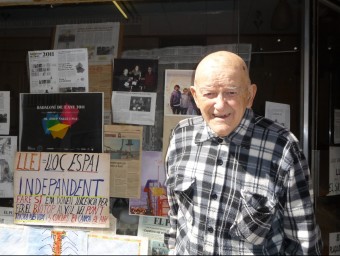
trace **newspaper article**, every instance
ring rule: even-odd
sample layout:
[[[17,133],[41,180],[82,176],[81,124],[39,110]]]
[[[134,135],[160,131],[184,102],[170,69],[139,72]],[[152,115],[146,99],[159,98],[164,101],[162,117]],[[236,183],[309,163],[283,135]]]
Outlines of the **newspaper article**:
[[[112,77],[112,64],[109,64],[105,65],[90,65],[89,68],[89,91],[92,92],[104,92],[104,124],[112,124],[111,101],[111,97],[112,89],[111,91]]]
[[[168,218],[160,217],[154,217],[140,216],[138,228],[138,236],[147,237],[149,240],[149,255],[168,255],[168,249],[164,243],[164,233],[168,232],[169,226],[169,220]]]
[[[156,97],[157,93],[135,92],[128,92],[112,91],[112,99],[111,103],[112,107],[113,123],[122,123],[144,125],[155,125],[155,117]]]
[[[28,54],[29,75],[30,81],[30,93],[47,93],[70,92],[88,92],[88,53],[86,48],[79,48],[77,49],[49,50],[37,51],[29,51]]]
[[[13,196],[13,181],[14,173],[13,166],[15,155],[17,151],[17,136],[0,136],[0,198],[12,198]]]
[[[125,198],[140,198],[141,168],[141,160],[143,127],[139,126],[119,125],[104,125],[104,153],[110,153],[110,197]]]
[[[0,134],[7,135],[9,134],[10,120],[10,91],[0,91]]]
[[[119,50],[120,26],[120,22],[107,22],[105,23],[74,24],[69,24],[57,25],[55,34],[54,43],[54,49],[86,48],[87,48],[88,52],[88,59],[90,64],[96,64],[111,63],[113,59],[117,57]]]
[[[0,223],[3,224],[13,224],[13,207],[0,207]]]

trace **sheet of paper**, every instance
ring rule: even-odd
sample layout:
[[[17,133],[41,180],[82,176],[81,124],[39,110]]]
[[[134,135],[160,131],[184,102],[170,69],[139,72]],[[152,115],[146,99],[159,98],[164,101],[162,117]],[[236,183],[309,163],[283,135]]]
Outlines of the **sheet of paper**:
[[[121,236],[117,235],[113,236],[105,235],[98,235],[91,233],[88,237],[88,255],[148,255],[148,238],[144,237],[130,236],[125,236],[127,235]]]
[[[290,129],[290,105],[286,104],[272,102],[266,101],[265,112],[265,117],[266,117],[282,125],[288,129]]]
[[[340,147],[330,147],[329,150],[329,191],[328,196],[339,195],[340,193]]]
[[[10,122],[10,92],[8,91],[0,91],[0,134],[7,135],[9,134]]]

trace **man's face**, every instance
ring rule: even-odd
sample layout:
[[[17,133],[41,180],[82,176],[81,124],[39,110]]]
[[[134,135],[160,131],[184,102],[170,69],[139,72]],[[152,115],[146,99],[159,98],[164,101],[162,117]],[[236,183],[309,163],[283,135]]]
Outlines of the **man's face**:
[[[195,85],[190,88],[197,105],[200,109],[203,117],[210,127],[217,135],[221,137],[229,135],[239,124],[247,107],[250,108],[256,92],[256,85],[250,85],[249,79],[242,74],[237,68],[231,67],[224,67],[210,66],[198,73],[195,80],[196,81]]]

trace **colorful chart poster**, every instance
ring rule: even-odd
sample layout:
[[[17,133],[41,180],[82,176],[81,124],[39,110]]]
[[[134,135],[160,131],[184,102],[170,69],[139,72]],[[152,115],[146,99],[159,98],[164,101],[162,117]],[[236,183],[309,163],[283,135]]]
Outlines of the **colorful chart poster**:
[[[101,153],[103,148],[103,93],[67,93],[45,94],[30,94],[24,93],[20,94],[20,123],[19,146],[19,151],[34,152],[32,151],[47,152],[84,152]]]
[[[14,224],[21,224],[42,225],[53,226],[73,226],[109,228],[109,197],[110,175],[110,155],[106,153],[58,153],[36,152],[17,152],[15,160],[14,185]]]

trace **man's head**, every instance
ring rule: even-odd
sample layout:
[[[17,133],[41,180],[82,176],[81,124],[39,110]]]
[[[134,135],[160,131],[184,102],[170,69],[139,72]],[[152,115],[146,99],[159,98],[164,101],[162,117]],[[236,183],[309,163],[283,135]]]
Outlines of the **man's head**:
[[[179,85],[175,85],[174,88],[174,90],[178,91],[180,88],[180,86]]]
[[[203,59],[198,65],[195,74],[194,85],[190,89],[197,105],[200,109],[203,117],[210,127],[217,135],[222,137],[230,134],[239,124],[245,112],[246,108],[251,108],[256,92],[256,85],[251,83],[247,67],[244,61],[237,55],[233,53],[225,51],[219,51],[210,54]]]

